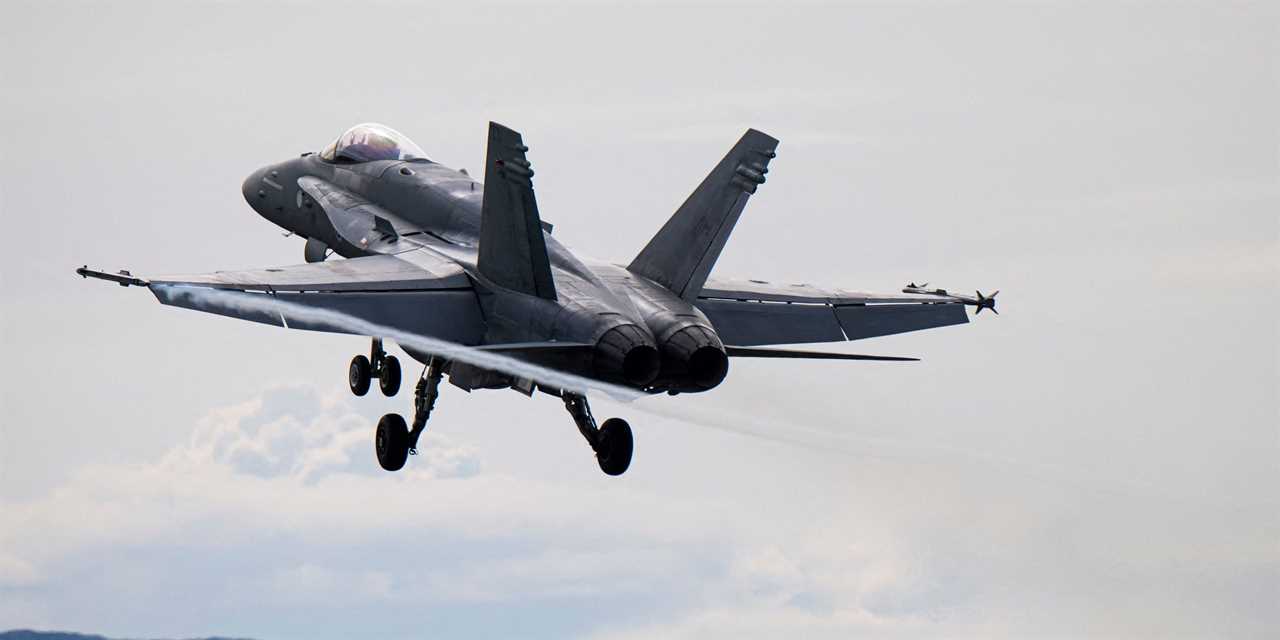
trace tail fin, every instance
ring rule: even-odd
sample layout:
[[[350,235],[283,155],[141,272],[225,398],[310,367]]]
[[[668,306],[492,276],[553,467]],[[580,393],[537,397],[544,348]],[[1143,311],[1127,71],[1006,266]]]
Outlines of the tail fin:
[[[531,180],[534,173],[524,153],[528,151],[519,133],[491,121],[489,129],[477,266],[482,275],[500,286],[548,299],[556,299],[556,294],[543,232],[544,228],[539,217]]]
[[[774,157],[778,140],[750,128],[630,264],[628,270],[661,284],[687,300],[693,300],[698,295],[751,194],[764,182],[769,161]]]

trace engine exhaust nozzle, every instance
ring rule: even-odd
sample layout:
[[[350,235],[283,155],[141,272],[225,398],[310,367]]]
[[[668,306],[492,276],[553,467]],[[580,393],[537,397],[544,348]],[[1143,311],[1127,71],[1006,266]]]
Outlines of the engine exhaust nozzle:
[[[634,324],[622,324],[614,327],[605,332],[596,343],[594,365],[597,375],[605,379],[616,381],[639,387],[647,385],[657,377],[661,368],[661,359],[658,351],[652,344],[646,333]]]
[[[662,361],[662,378],[675,388],[693,391],[706,391],[718,386],[728,374],[728,358],[721,342],[715,332],[699,324],[689,324],[672,333],[661,345]]]

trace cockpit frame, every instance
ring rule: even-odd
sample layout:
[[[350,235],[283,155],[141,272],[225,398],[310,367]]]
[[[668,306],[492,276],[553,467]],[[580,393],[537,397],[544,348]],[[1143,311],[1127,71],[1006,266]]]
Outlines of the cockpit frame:
[[[338,164],[349,164],[369,162],[378,160],[429,161],[422,149],[407,137],[388,126],[376,123],[362,123],[351,127],[321,151],[319,156],[322,161]]]

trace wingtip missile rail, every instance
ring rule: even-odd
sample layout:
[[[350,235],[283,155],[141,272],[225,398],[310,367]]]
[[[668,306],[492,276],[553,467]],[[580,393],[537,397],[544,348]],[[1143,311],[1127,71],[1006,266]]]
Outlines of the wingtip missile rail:
[[[975,291],[976,296],[968,296],[963,294],[951,293],[941,288],[927,289],[927,283],[919,286],[912,282],[902,289],[902,293],[923,295],[944,296],[957,300],[967,305],[975,306],[975,315],[980,314],[983,309],[989,309],[998,316],[999,314],[995,307],[996,297],[999,292],[998,290],[989,295],[985,295],[979,291]]]
[[[149,287],[151,283],[144,279],[135,277],[127,270],[121,270],[114,274],[90,269],[85,265],[76,269],[76,273],[84,278],[90,277],[114,282],[123,287],[134,286],[138,286]]]

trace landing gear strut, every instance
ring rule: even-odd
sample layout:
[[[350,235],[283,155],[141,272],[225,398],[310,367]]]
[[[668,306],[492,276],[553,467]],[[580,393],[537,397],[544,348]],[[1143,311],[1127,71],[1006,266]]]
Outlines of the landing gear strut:
[[[409,455],[416,454],[418,441],[425,428],[439,393],[439,385],[443,376],[445,361],[437,357],[432,357],[415,387],[414,402],[414,413],[412,429],[407,426],[403,417],[393,413],[384,415],[379,422],[375,435],[375,450],[380,466],[389,471],[396,471],[403,467]]]
[[[415,387],[413,427],[409,434],[409,451],[412,455],[417,453],[417,442],[425,427],[439,395],[439,386],[443,376],[444,368],[444,361],[437,357],[432,357],[422,376]]]
[[[622,475],[628,468],[632,457],[634,446],[633,436],[629,424],[621,418],[610,418],[598,427],[592,414],[585,395],[563,392],[562,396],[565,406],[573,418],[579,430],[595,452],[599,466],[604,473],[613,476]]]
[[[386,354],[380,338],[373,338],[369,357],[358,355],[351,360],[348,374],[349,388],[355,396],[363,396],[368,392],[373,376],[378,379],[380,389],[385,396],[392,397],[398,392],[401,382],[401,368],[397,357]]]
[[[416,454],[419,440],[425,429],[439,394],[439,387],[448,364],[446,360],[434,356],[427,359],[427,364],[414,388],[414,411],[411,427],[400,414],[388,413],[379,420],[375,433],[375,452],[380,466],[387,471],[397,471],[406,464],[408,456]],[[621,475],[629,468],[634,448],[633,436],[629,424],[621,418],[610,418],[598,427],[585,396],[577,393],[552,391],[553,395],[559,394],[581,433],[596,454],[598,465],[604,473],[613,476]],[[357,373],[365,358],[358,355],[352,364],[352,390],[356,391]],[[380,341],[374,340],[375,358],[381,346]],[[369,377],[364,379],[364,391],[368,391]]]

